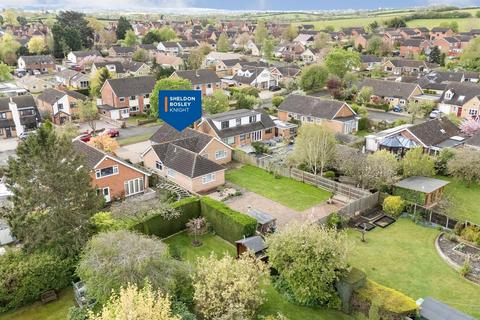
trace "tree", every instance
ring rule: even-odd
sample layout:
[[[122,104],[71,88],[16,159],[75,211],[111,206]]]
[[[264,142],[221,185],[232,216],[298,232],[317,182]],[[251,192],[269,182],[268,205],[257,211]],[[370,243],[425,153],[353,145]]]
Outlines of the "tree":
[[[472,39],[467,47],[461,55],[460,58],[460,62],[463,67],[469,70],[480,71],[480,38],[476,38]]]
[[[120,16],[118,21],[117,24],[116,32],[116,36],[118,40],[122,40],[125,39],[126,34],[128,30],[133,30],[133,29],[130,23],[125,16]]]
[[[119,292],[120,288],[129,284],[136,285],[141,288],[145,286],[145,281],[149,282],[154,290],[161,290],[162,294],[174,293],[181,280],[186,274],[185,264],[170,257],[167,246],[162,241],[127,230],[120,230],[101,233],[91,238],[86,245],[78,265],[76,272],[88,289],[88,297],[95,298],[99,304],[107,302],[112,292]]]
[[[452,29],[453,32],[458,33],[459,29],[459,27],[458,22],[454,21],[449,22],[447,21],[440,23],[439,27],[445,28],[449,28]]]
[[[385,21],[384,24],[389,28],[393,28],[397,29],[399,28],[406,27],[406,23],[404,19],[403,18],[395,17],[393,18]]]
[[[225,33],[221,33],[217,41],[217,50],[220,52],[228,52],[229,50],[230,45],[227,37]]]
[[[265,38],[263,42],[262,48],[263,56],[266,60],[271,60],[273,56],[274,50],[274,45],[273,40],[269,38]]]
[[[475,14],[477,18],[480,18],[480,10],[475,12],[477,13]]]
[[[329,129],[323,125],[311,124],[303,124],[299,129],[298,134],[294,148],[294,158],[299,164],[303,163],[308,167],[311,172],[322,175],[326,166],[332,162],[335,156],[336,148],[336,141],[334,133]]]
[[[94,36],[93,33],[93,29],[89,26],[88,22],[85,18],[85,14],[73,11],[63,11],[58,14],[56,22],[52,28],[52,32],[54,40],[54,55],[57,57],[63,57],[66,47],[70,50],[80,50],[83,48],[92,48]]]
[[[255,43],[258,44],[263,44],[268,35],[268,31],[265,25],[265,23],[264,21],[260,21],[259,23],[258,21],[255,31]]]
[[[17,26],[19,25],[16,12],[12,9],[7,9],[3,11],[3,15],[4,23],[7,24],[15,26]]]
[[[137,38],[134,31],[132,30],[127,30],[124,37],[124,40],[122,41],[122,45],[127,47],[131,47],[135,46],[137,42]]]
[[[189,54],[187,62],[188,66],[189,69],[194,70],[200,69],[202,65],[204,58],[204,54],[198,49],[192,49]]]
[[[466,120],[461,123],[460,128],[461,132],[468,136],[472,136],[479,132],[480,132],[480,120],[478,119],[468,119],[470,120]],[[1,70],[0,73],[1,75]]]
[[[171,27],[165,26],[159,29],[159,41],[169,41],[176,38],[177,37],[175,32]]]
[[[250,39],[250,36],[248,32],[245,32],[241,34],[236,38],[236,42],[240,48],[245,48],[245,47]]]
[[[287,225],[267,238],[267,250],[270,266],[279,272],[275,281],[274,286],[284,294],[290,297],[297,303],[304,305],[327,305],[331,307],[338,307],[340,302],[334,286],[339,278],[347,274],[349,267],[347,259],[350,248],[350,243],[345,232],[322,227],[316,224],[294,224]]]
[[[423,117],[427,114],[430,113],[434,106],[431,102],[425,101],[421,101],[423,102],[409,102],[407,105],[407,112],[411,114],[411,123],[413,124],[418,116]]]
[[[328,32],[330,32],[330,33],[335,31],[335,27],[332,25],[328,25],[324,27],[324,30]]]
[[[243,92],[235,92],[233,96],[233,97],[236,101],[236,109],[252,109],[259,102],[257,97],[254,96],[250,94]]]
[[[78,107],[79,113],[79,117],[82,122],[87,122],[93,133],[94,132],[96,131],[96,122],[99,118],[98,109],[94,102],[92,101],[86,100],[88,101],[83,101],[79,102]]]
[[[208,231],[208,225],[205,218],[203,217],[197,217],[199,218],[194,218],[189,220],[186,225],[187,229],[189,233],[190,234],[194,236],[194,240],[192,241],[192,245],[194,246],[198,246],[202,245],[201,239],[200,241],[197,236],[205,235]]]
[[[292,25],[291,25],[283,31],[282,35],[282,39],[287,41],[291,41],[297,37],[298,35],[298,29],[296,26]]]
[[[99,20],[92,16],[87,16],[86,19],[88,23],[88,26],[93,30],[98,33],[104,30],[104,26],[103,22],[99,21]]]
[[[10,158],[8,162],[9,168],[7,178],[7,186],[13,193],[12,201],[14,206],[12,210],[7,212],[6,217],[12,227],[12,231],[29,252],[38,248],[51,249],[63,256],[72,256],[77,254],[91,234],[92,229],[89,219],[98,209],[101,203],[100,198],[91,186],[91,178],[82,156],[76,153],[70,140],[57,136],[51,124],[47,123],[38,128],[36,134],[32,135],[18,146],[15,158]]]
[[[404,157],[402,162],[403,170],[403,177],[419,176],[430,177],[435,175],[435,160],[426,153],[423,152],[423,148],[419,147],[407,151]]]
[[[272,104],[275,108],[279,108],[277,107],[283,102],[285,98],[282,96],[274,96],[272,99]]]
[[[143,49],[144,48],[140,48],[136,50],[133,55],[132,58],[133,61],[142,62],[147,62],[150,60],[150,56],[147,50]]]
[[[90,82],[91,83],[90,88],[90,92],[92,96],[96,96],[96,97],[100,96],[101,92],[100,91],[103,85],[107,79],[111,79],[113,77],[112,76],[106,67],[103,67],[98,70],[93,75]]]
[[[2,62],[0,62],[0,81],[7,81],[12,79],[13,78],[11,73],[10,72],[10,67],[4,63]]]
[[[144,44],[152,44],[160,41],[160,37],[159,30],[157,29],[152,29],[147,32],[147,34],[143,37],[142,42]]]
[[[383,45],[384,42],[382,38],[378,36],[373,36],[368,40],[367,47],[367,51],[369,54],[380,55],[381,53],[381,49]]]
[[[369,103],[373,94],[373,89],[372,87],[364,86],[358,93],[356,97],[356,103],[363,106]]]
[[[100,42],[101,43],[108,47],[116,43],[117,42],[116,33],[112,31],[108,30],[103,30],[99,32]]]
[[[358,170],[363,170],[363,180],[360,186],[365,187],[379,189],[383,187],[390,186],[395,180],[396,175],[398,166],[397,160],[394,155],[386,150],[381,150],[367,156],[366,161],[363,168],[358,167]]]
[[[7,64],[12,65],[16,63],[16,51],[21,47],[20,43],[13,38],[13,36],[9,33],[5,33],[0,39],[0,60],[2,60]]]
[[[16,20],[17,20],[20,26],[26,26],[28,23],[27,19],[25,17],[21,16],[17,16]]]
[[[379,25],[377,21],[376,20],[372,22],[367,26],[367,28],[369,32],[369,33],[373,33],[376,32],[376,31],[379,27]]]
[[[337,99],[341,98],[340,97],[342,92],[343,86],[342,80],[337,76],[333,74],[330,74],[327,79],[326,84],[327,89],[332,97],[332,98]]]
[[[149,111],[152,116],[158,117],[158,103],[159,91],[164,90],[192,90],[192,85],[190,81],[186,79],[178,79],[164,78],[166,79],[161,79],[157,81],[153,90],[150,96],[150,104],[151,106]]]
[[[328,43],[330,40],[331,39],[329,34],[324,32],[320,32],[316,34],[314,38],[314,42],[313,47],[316,49],[322,49],[328,46]]]
[[[100,312],[96,315],[91,311],[87,320],[123,320],[140,319],[163,320],[181,320],[181,316],[173,315],[171,309],[172,305],[168,295],[164,296],[160,291],[154,291],[149,283],[140,289],[134,284],[128,284],[127,286],[120,289],[119,294],[113,294],[108,301],[102,308]]]
[[[205,97],[203,100],[203,108],[206,113],[212,115],[218,113],[224,112],[229,110],[229,97],[224,93],[220,90],[218,90],[213,93],[213,95]]]
[[[438,46],[434,46],[429,53],[427,58],[428,62],[433,63],[439,64],[440,65],[444,65],[444,61],[442,61],[442,54]]]
[[[164,67],[156,62],[155,58],[154,58],[152,63],[152,67],[151,69],[153,74],[157,81],[158,80],[163,79],[169,77],[175,72],[175,69],[172,67]]]
[[[453,158],[449,160],[447,166],[449,174],[453,175],[456,178],[462,180],[466,182],[468,187],[479,182],[480,180],[480,152],[473,149],[467,148],[458,148],[460,149],[455,149]]]
[[[108,153],[114,153],[119,147],[119,146],[118,142],[107,134],[103,134],[96,136],[92,137],[88,143],[89,144],[100,150],[104,151]]]
[[[193,276],[194,300],[196,308],[201,316],[205,319],[219,320],[222,319],[254,319],[259,308],[265,300],[265,294],[263,287],[266,283],[268,273],[266,265],[260,260],[251,255],[245,254],[238,259],[225,255],[220,261],[213,254],[209,257],[202,257],[197,260],[197,269]]]
[[[384,199],[383,204],[383,211],[387,214],[395,218],[399,217],[404,210],[405,206],[405,203],[400,196],[388,196]]]
[[[325,64],[329,72],[343,78],[346,73],[356,68],[360,67],[361,63],[360,56],[358,52],[345,50],[341,49],[334,49],[326,56],[325,60]]]
[[[306,67],[302,71],[300,82],[300,86],[304,91],[309,92],[314,92],[322,90],[325,85],[328,75],[328,71],[326,67],[318,64],[314,64]]]
[[[79,135],[79,130],[77,126],[73,122],[69,121],[60,126],[56,126],[55,128],[56,134],[60,137],[64,138],[71,141],[71,140]]]
[[[46,47],[45,40],[43,37],[39,36],[34,36],[28,41],[27,46],[29,52],[33,54],[38,54],[36,55],[43,53]]]

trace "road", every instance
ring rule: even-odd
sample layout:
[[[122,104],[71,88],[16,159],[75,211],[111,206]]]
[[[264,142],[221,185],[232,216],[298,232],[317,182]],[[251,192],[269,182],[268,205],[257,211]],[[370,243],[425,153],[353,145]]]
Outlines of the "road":
[[[135,136],[148,134],[152,134],[157,131],[160,126],[161,125],[154,125],[150,126],[133,126],[119,129],[121,139]]]
[[[370,109],[368,109],[368,118],[375,121],[385,121],[393,123],[397,120],[404,120],[408,122],[409,124],[411,119],[408,115],[390,112],[379,111]],[[415,119],[415,123],[420,123],[425,121],[427,119]]]

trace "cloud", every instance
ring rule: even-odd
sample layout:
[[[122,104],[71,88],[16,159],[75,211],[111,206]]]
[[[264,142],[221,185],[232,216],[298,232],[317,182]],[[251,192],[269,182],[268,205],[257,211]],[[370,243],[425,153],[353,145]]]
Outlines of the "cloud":
[[[9,0],[0,0],[0,5],[20,7],[31,6],[52,6],[66,8],[75,8],[84,7],[106,9],[115,10],[125,8],[153,8],[157,9],[162,8],[185,8],[191,6],[193,2],[192,0],[16,0],[13,2]]]
[[[472,0],[428,0],[428,4],[431,5],[449,5],[461,7],[470,6],[476,6],[478,3],[478,1]]]

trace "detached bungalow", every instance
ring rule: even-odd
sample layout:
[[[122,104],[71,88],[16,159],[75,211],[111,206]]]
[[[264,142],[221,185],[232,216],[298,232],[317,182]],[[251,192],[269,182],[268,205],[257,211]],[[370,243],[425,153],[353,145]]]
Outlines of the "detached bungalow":
[[[440,99],[439,110],[446,114],[452,113],[459,117],[470,119],[471,118],[477,118],[480,114],[480,87],[477,83],[463,82],[449,82],[447,85]]]
[[[358,119],[357,115],[346,102],[335,100],[325,99],[312,96],[306,96],[291,94],[278,106],[278,118],[283,121],[287,121],[293,119],[306,123],[315,123],[324,125],[337,133],[349,134],[358,130]]]
[[[146,171],[120,159],[97,149],[79,140],[74,140],[73,145],[76,151],[84,156],[85,165],[90,171],[91,180],[92,187],[96,189],[97,193],[103,195],[106,202],[108,202],[144,193],[148,186],[148,178],[151,174]]]
[[[416,96],[423,94],[422,90],[417,83],[413,83],[399,82],[383,80],[373,79],[367,78],[361,83],[360,89],[364,87],[370,87],[373,89],[373,93],[372,100],[376,97],[387,103],[388,103],[392,106],[405,106]]]

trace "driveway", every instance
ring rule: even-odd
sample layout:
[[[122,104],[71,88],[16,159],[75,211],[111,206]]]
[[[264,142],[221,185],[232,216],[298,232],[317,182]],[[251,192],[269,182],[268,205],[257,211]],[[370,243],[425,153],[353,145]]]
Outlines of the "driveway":
[[[151,126],[133,126],[119,129],[121,139],[136,136],[149,134],[153,135],[158,129],[161,125],[153,125]]]
[[[115,152],[117,156],[123,159],[127,159],[131,161],[131,162],[135,164],[140,162],[142,161],[141,156],[142,153],[146,151],[149,146],[151,145],[150,141],[143,141],[145,142],[141,142],[128,145],[118,148]]]
[[[277,226],[280,227],[292,221],[303,222],[314,222],[330,214],[330,213],[338,211],[343,205],[339,203],[332,204],[322,203],[317,205],[302,212],[296,211],[278,203],[253,192],[246,191],[240,196],[229,199],[225,202],[229,207],[240,212],[247,213],[249,209],[256,209],[262,211],[271,215],[277,219]]]
[[[18,146],[18,141],[15,137],[10,139],[1,139],[0,142],[0,167],[2,166],[6,166],[9,157],[15,155],[17,146]]]
[[[368,118],[375,121],[381,121],[394,122],[397,120],[404,120],[408,122],[410,121],[410,117],[401,114],[389,112],[380,111],[369,109],[368,110]]]

